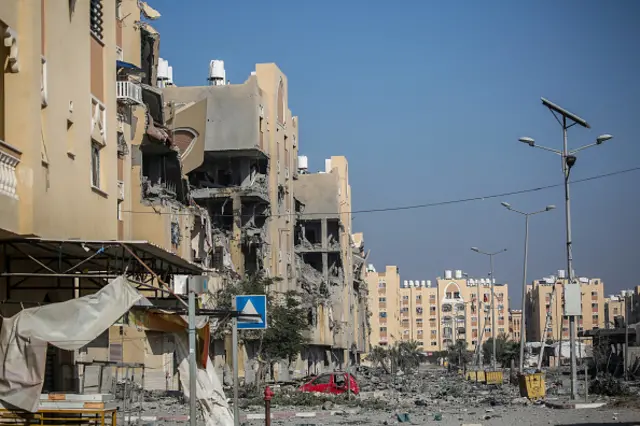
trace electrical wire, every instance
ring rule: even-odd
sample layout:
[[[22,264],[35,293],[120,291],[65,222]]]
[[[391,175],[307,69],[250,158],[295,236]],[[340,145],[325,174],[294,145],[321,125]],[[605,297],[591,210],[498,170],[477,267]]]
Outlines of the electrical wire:
[[[353,215],[358,214],[399,211],[420,209],[464,203],[524,194],[562,187],[565,183],[559,183],[525,189],[472,197],[427,203],[379,208],[356,210],[345,212],[291,213],[262,215],[254,215],[257,217],[279,217],[294,216],[298,217],[349,214]],[[640,166],[630,168],[616,171],[592,176],[580,179],[571,180],[570,184],[582,183],[619,175],[636,171],[640,171]],[[123,210],[122,212],[137,214],[150,214],[181,215],[192,215],[189,213],[184,213],[140,211]],[[233,217],[233,214],[218,214],[214,217]]]

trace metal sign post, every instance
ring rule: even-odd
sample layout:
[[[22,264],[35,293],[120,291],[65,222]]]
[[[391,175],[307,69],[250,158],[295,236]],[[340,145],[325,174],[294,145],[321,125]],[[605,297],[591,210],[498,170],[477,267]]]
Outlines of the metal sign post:
[[[239,419],[238,396],[238,318],[234,317],[232,321],[232,349],[233,371],[233,397],[234,425],[239,426]],[[232,304],[232,309],[236,311],[236,298],[234,298]]]
[[[196,426],[197,404],[196,386],[197,376],[196,353],[196,332],[195,315],[196,311],[195,296],[193,289],[188,289],[188,320],[189,354],[189,413],[190,411],[189,424],[192,426]]]
[[[234,425],[239,426],[238,389],[238,329],[267,329],[267,302],[266,295],[240,295],[234,297],[232,303],[233,309],[240,312],[238,317],[233,319],[232,342],[233,371],[234,389]]]

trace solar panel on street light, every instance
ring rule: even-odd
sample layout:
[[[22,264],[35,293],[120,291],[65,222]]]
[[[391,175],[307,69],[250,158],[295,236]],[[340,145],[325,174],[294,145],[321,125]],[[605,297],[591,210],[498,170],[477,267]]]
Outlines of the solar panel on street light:
[[[541,100],[544,106],[545,106],[551,110],[556,112],[562,116],[567,118],[584,127],[590,129],[590,125],[583,119],[576,115],[568,111],[548,100],[542,97]]]

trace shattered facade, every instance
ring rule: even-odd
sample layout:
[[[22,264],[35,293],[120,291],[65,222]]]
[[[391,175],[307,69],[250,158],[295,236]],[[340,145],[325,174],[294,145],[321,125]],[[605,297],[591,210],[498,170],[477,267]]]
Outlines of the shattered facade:
[[[171,122],[176,132],[181,132],[186,122],[200,123],[201,131],[192,133],[191,137],[204,147],[204,156],[189,172],[188,186],[196,203],[206,209],[210,216],[214,248],[213,268],[223,272],[231,271],[239,277],[259,272],[282,278],[278,290],[296,289],[293,262],[293,196],[291,187],[297,153],[297,117],[292,117],[287,105],[287,91],[286,76],[273,64],[258,64],[255,71],[244,83],[195,87],[169,87],[162,90],[169,108],[177,114]]]
[[[331,348],[331,362],[339,368],[358,361],[360,353],[365,352],[368,335],[366,328],[366,287],[363,283],[362,267],[364,255],[360,236],[359,244],[355,244],[351,232],[351,201],[347,162],[345,157],[333,157],[325,162],[327,167],[324,173],[301,174],[294,186],[294,195],[298,202],[295,238],[296,265],[299,285],[309,310],[309,322],[312,327],[310,349]],[[310,369],[318,370],[318,366],[309,361]],[[353,260],[360,255],[358,263]]]

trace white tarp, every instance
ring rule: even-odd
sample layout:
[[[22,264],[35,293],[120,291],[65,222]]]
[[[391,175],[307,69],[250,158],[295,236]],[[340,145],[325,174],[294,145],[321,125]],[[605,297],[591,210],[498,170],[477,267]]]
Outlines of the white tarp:
[[[559,341],[551,345],[546,345],[553,347],[555,356],[558,357],[560,354],[564,359],[568,359],[571,355],[570,342],[564,341],[560,347]],[[576,354],[576,359],[582,359],[587,357],[587,348],[585,344],[580,342],[575,342]]]
[[[124,277],[118,277],[94,294],[71,300],[23,310],[12,317],[3,320],[0,336],[0,400],[15,407],[32,412],[37,411],[44,378],[47,342],[64,350],[78,350],[95,339],[126,313],[131,307],[143,297]]]
[[[234,420],[221,384],[213,366],[211,359],[207,359],[206,369],[197,368],[197,372],[196,395],[202,409],[207,426],[234,426]],[[180,378],[185,396],[189,399],[189,362],[188,358],[189,352],[188,337],[186,333],[175,333],[176,350],[176,354],[178,358]]]

